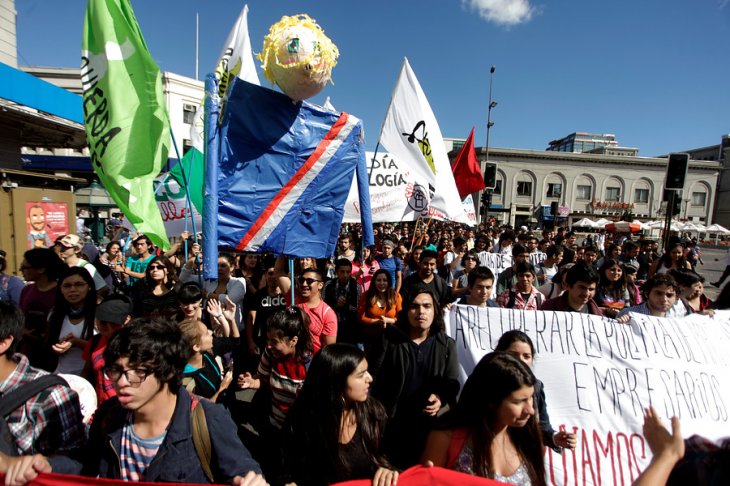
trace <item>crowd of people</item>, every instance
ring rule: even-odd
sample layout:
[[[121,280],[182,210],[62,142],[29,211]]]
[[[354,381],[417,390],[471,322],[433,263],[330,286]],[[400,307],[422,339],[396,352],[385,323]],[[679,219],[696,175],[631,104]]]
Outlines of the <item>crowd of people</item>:
[[[577,446],[576,435],[551,427],[544,387],[531,370],[536,350],[527,334],[509,330],[479,363],[461,388],[455,343],[446,333],[442,311],[454,305],[588,313],[628,322],[631,312],[669,318],[729,308],[728,285],[714,303],[704,295],[704,279],[696,270],[702,259],[696,243],[675,238],[661,254],[655,241],[601,232],[584,238],[562,228],[537,234],[525,228],[469,228],[447,222],[376,224],[376,245],[362,248],[359,225],[343,225],[335,254],[330,259],[296,258],[291,271],[286,258],[254,254],[219,254],[216,281],[203,281],[201,244],[184,232],[166,253],[157,249],[145,234],[109,243],[102,251],[73,233],[57,239],[53,247],[28,249],[19,268],[24,278],[6,275],[4,254],[0,260],[0,395],[51,372],[67,378],[68,386],[59,383],[42,390],[5,418],[15,442],[5,449],[0,443],[0,471],[6,472],[8,484],[22,484],[44,471],[64,472],[136,481],[207,483],[320,485],[369,477],[377,486],[396,484],[399,472],[417,464],[435,465],[512,484],[545,485],[544,446],[559,451]],[[657,448],[670,448],[671,440],[658,433],[656,414],[647,410],[647,423]]]

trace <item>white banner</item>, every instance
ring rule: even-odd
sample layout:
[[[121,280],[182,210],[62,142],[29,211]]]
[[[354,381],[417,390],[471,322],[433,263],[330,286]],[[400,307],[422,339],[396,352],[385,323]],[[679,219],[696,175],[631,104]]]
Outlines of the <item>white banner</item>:
[[[186,219],[187,221],[187,229],[192,235],[193,229],[192,222],[189,215],[189,210],[186,206],[185,196],[185,189],[178,184],[172,177],[165,178],[164,174],[155,180],[155,189],[159,189],[155,194],[156,203],[160,211],[161,215],[168,237],[171,238],[179,236],[186,228]],[[192,205],[195,221],[195,225],[198,232],[202,232],[202,218],[199,212]],[[130,228],[135,227],[124,217],[123,222],[124,226]],[[164,180],[164,186],[159,188],[159,184]]]
[[[373,223],[411,221],[417,220],[420,216],[442,220],[449,219],[446,214],[428,204],[427,185],[407,164],[403,164],[393,158],[392,154],[382,153],[366,152],[372,217]],[[360,223],[359,195],[354,177],[346,203],[343,223]],[[470,225],[476,225],[476,216],[471,195],[463,201],[463,207]]]
[[[510,329],[518,329],[529,335],[535,346],[535,374],[544,383],[549,416],[555,430],[562,428],[577,434],[578,444],[574,451],[566,450],[560,455],[549,449],[545,452],[548,484],[564,485],[581,484],[620,485],[631,484],[646,467],[651,459],[651,453],[642,435],[643,409],[652,405],[669,427],[668,417],[679,416],[684,438],[696,434],[714,441],[730,436],[730,312],[720,311],[713,317],[694,315],[680,319],[663,319],[634,314],[630,324],[619,324],[616,320],[577,313],[523,311],[456,305],[447,315],[447,333],[456,340],[463,382],[482,356],[492,351],[501,335]]]

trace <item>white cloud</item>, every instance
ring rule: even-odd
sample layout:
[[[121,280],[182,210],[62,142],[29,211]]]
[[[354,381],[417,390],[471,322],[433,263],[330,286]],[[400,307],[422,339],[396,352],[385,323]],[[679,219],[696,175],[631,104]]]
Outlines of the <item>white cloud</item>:
[[[526,22],[530,20],[535,12],[535,8],[531,6],[529,0],[462,0],[462,2],[478,12],[481,17],[486,20],[501,25],[510,26]]]

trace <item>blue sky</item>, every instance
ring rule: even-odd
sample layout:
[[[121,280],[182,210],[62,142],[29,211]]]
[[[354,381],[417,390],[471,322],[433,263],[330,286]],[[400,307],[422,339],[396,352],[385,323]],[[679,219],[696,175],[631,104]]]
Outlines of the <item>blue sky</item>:
[[[327,0],[249,0],[249,27],[254,51],[259,52],[268,27],[283,15],[306,13],[316,19],[340,50],[340,60],[333,72],[334,83],[312,100],[320,103],[329,95],[335,107],[364,119],[367,148],[373,150],[404,55],[408,58],[430,102],[445,137],[466,137],[474,125],[478,147],[485,142],[490,65],[495,65],[493,98],[499,103],[492,113],[494,123],[490,136],[490,146],[544,150],[549,141],[577,131],[615,134],[621,145],[640,148],[640,155],[649,156],[719,143],[721,135],[730,131],[730,0],[571,0],[556,0],[540,3],[535,0]],[[227,34],[245,2],[229,0],[131,0],[151,52],[162,69],[190,76],[195,74],[195,12],[200,14],[200,77],[212,69]],[[78,67],[85,0],[16,0],[19,65]]]

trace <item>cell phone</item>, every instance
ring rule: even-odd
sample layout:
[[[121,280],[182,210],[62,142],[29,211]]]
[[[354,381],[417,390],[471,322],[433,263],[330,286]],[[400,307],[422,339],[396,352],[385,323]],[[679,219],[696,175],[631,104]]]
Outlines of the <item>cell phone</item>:
[[[234,365],[234,360],[232,359],[230,359],[226,365],[225,370],[225,372],[233,371]]]

